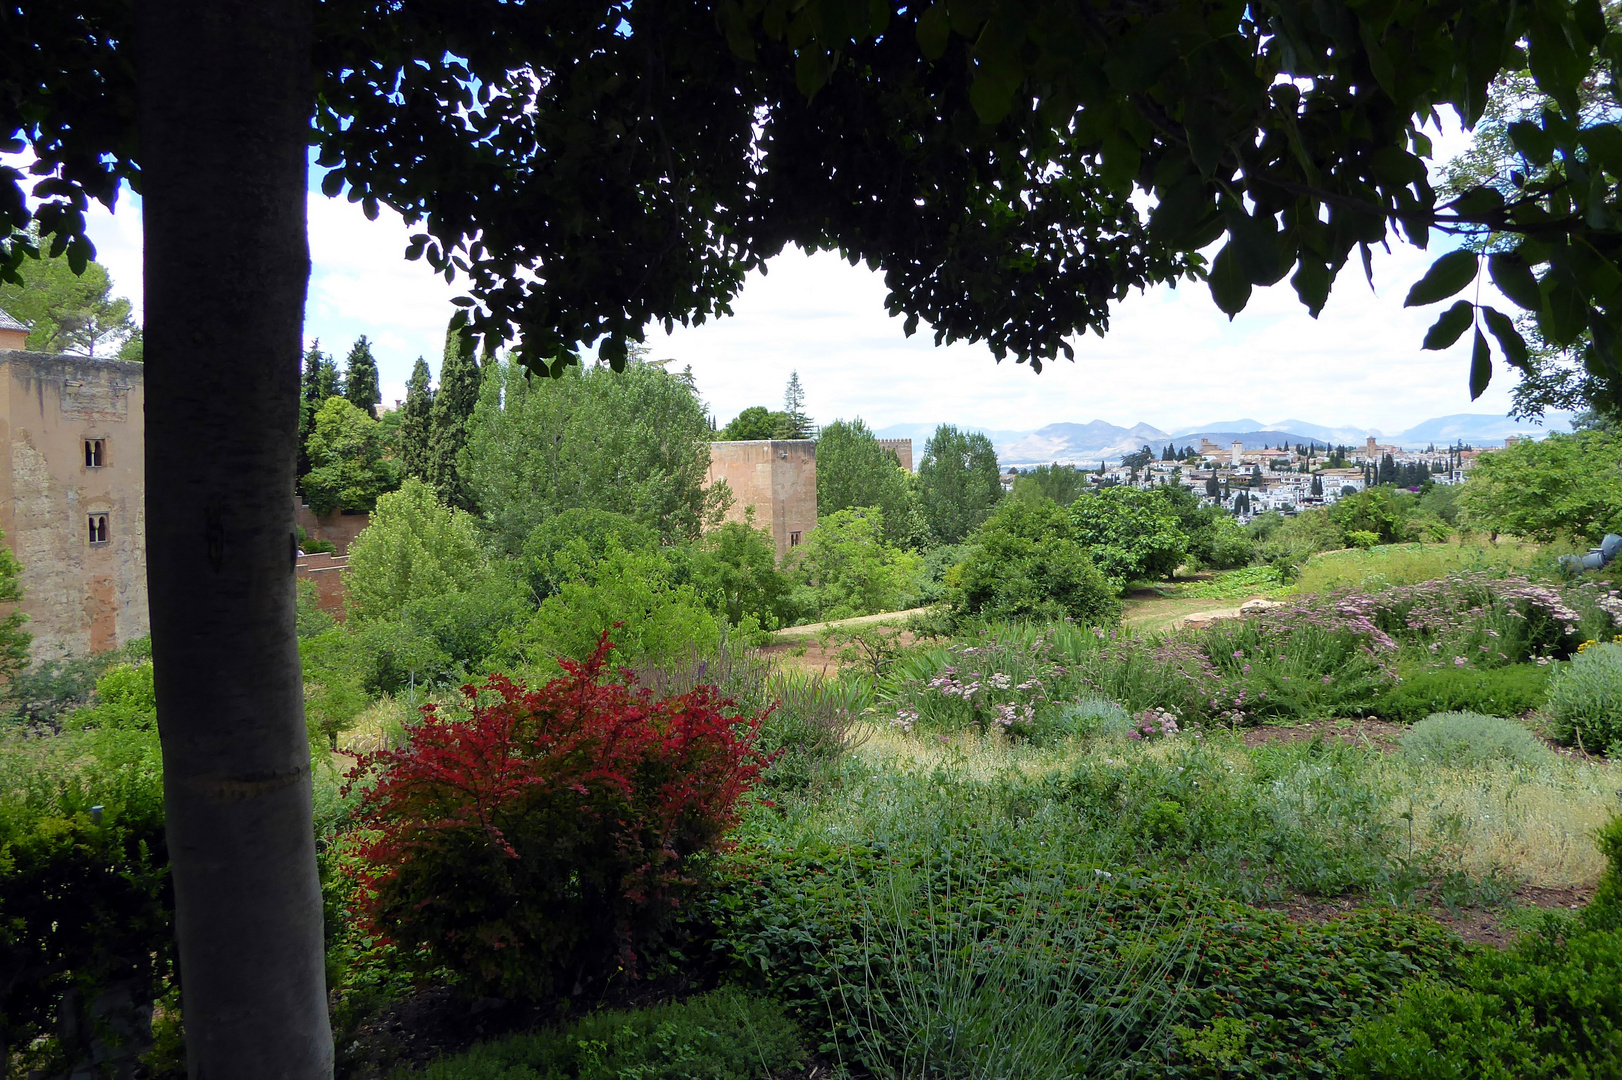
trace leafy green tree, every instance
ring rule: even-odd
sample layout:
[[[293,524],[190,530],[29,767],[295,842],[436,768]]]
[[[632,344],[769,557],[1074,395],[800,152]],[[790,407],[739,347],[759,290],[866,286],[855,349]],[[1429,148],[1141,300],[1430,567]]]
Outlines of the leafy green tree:
[[[1074,466],[1053,464],[1026,469],[1016,477],[1011,493],[1014,498],[1031,503],[1050,501],[1062,507],[1067,506],[1092,488],[1085,473]]]
[[[438,386],[429,410],[428,479],[446,505],[471,512],[478,510],[477,497],[463,473],[461,456],[469,437],[469,428],[480,395],[481,371],[474,354],[474,338],[453,320],[447,333]]]
[[[297,475],[301,483],[311,468],[308,450],[308,441],[313,428],[316,413],[329,398],[341,395],[341,382],[337,368],[331,357],[321,352],[319,339],[313,339],[301,358]]]
[[[486,560],[474,520],[468,513],[442,506],[432,489],[416,478],[407,478],[399,490],[379,496],[367,528],[351,544],[345,582],[348,609],[353,617],[362,621],[394,619],[413,600],[437,600],[453,592],[471,591],[481,578]]]
[[[326,514],[338,509],[371,510],[379,496],[397,486],[398,480],[393,464],[384,457],[382,429],[378,422],[342,397],[332,397],[316,413],[307,445],[311,468],[299,485],[305,500],[317,514]]]
[[[951,425],[941,424],[926,444],[917,470],[917,482],[924,514],[935,540],[940,543],[955,544],[965,539],[988,517],[1003,496],[995,451],[989,439],[982,433],[966,433]]]
[[[1327,509],[1328,516],[1344,533],[1365,532],[1375,535],[1379,544],[1404,542],[1414,538],[1409,530],[1409,519],[1418,507],[1417,500],[1410,494],[1385,486],[1376,486],[1340,500]]]
[[[763,406],[754,406],[745,409],[716,434],[715,441],[757,441],[778,438],[778,432],[786,429],[788,421],[785,413],[772,411]]]
[[[734,628],[748,624],[762,631],[773,631],[792,622],[795,612],[792,580],[777,565],[775,542],[769,530],[755,527],[752,520],[745,522],[727,521],[710,530],[685,550],[686,578],[708,605]]]
[[[916,590],[924,566],[917,555],[885,543],[883,513],[879,508],[857,508],[837,511],[819,518],[817,527],[809,533],[804,544],[793,552],[790,573],[799,585],[795,601],[815,618],[830,620],[895,610],[902,597]]]
[[[565,580],[579,576],[581,566],[614,545],[628,552],[654,552],[662,546],[659,532],[622,513],[594,508],[576,507],[560,511],[537,525],[524,540],[519,562],[536,606],[557,592]]]
[[[346,360],[343,382],[343,395],[354,405],[369,416],[374,415],[374,409],[381,401],[377,363],[372,353],[370,342],[363,334],[355,343]]]
[[[1118,486],[1080,497],[1068,509],[1073,536],[1087,551],[1097,567],[1119,587],[1136,580],[1168,579],[1187,555],[1187,539],[1163,493]]]
[[[1480,455],[1457,499],[1462,519],[1474,527],[1495,534],[1504,533],[1550,543],[1565,534],[1597,542],[1604,533],[1622,528],[1622,438],[1607,431],[1585,431],[1573,434],[1557,434]]]
[[[433,393],[430,383],[430,372],[424,358],[418,357],[407,384],[407,396],[400,410],[401,414],[398,435],[398,448],[403,474],[427,481],[431,481],[432,469],[431,434]]]
[[[462,467],[470,490],[502,548],[516,552],[536,525],[569,508],[595,508],[623,514],[659,533],[669,543],[696,538],[704,527],[718,520],[727,491],[724,486],[706,490],[711,432],[701,403],[689,383],[655,365],[633,365],[620,373],[601,366],[566,371],[557,379],[533,378],[513,364],[494,364],[474,414]]]
[[[46,254],[37,260],[29,259],[19,264],[21,283],[0,281],[0,308],[31,327],[25,347],[39,352],[74,352],[92,356],[116,353],[128,342],[139,341],[139,330],[133,318],[131,302],[125,298],[113,298],[111,278],[103,265],[90,261],[80,273],[75,273],[67,256]]]
[[[873,506],[883,510],[887,542],[904,545],[909,539],[909,526],[913,508],[913,496],[907,472],[902,468],[895,453],[882,445],[859,417],[849,422],[838,420],[822,428],[818,437],[816,453],[817,505],[819,515],[856,507]]]
[[[997,621],[1072,619],[1085,624],[1111,623],[1119,617],[1118,587],[1101,572],[1075,537],[1067,511],[1048,500],[1022,499],[1008,501],[997,509],[976,534],[968,556],[953,572],[957,587],[953,595],[955,608],[961,613]]]
[[[561,577],[557,588],[530,617],[505,635],[500,648],[505,654],[538,673],[555,671],[558,656],[584,660],[594,650],[600,633],[607,631],[616,645],[615,659],[621,663],[669,660],[713,648],[719,639],[720,625],[692,584],[680,583],[669,558],[661,550],[628,550],[612,539],[603,548],[593,551],[578,539],[556,553],[553,565]]]

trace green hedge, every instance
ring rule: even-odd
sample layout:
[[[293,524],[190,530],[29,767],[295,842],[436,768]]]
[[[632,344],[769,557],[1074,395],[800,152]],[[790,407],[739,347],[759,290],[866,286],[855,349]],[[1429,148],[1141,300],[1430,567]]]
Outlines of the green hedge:
[[[1469,666],[1404,670],[1400,682],[1375,699],[1369,710],[1384,720],[1402,723],[1413,723],[1439,712],[1469,712],[1494,716],[1515,716],[1543,706],[1549,678],[1549,668],[1528,664],[1491,669],[1481,669]]]
[[[138,1051],[149,1037],[144,1009],[166,988],[173,969],[172,889],[169,878],[156,732],[101,730],[9,744],[0,753],[0,964],[4,977],[2,1038],[9,1048],[29,1047],[42,1036],[55,1035],[64,1008],[100,1025],[103,1045],[123,1039],[126,1053]],[[93,1054],[87,1031],[75,1040],[46,1039],[27,1050],[28,1064],[51,1074]]]

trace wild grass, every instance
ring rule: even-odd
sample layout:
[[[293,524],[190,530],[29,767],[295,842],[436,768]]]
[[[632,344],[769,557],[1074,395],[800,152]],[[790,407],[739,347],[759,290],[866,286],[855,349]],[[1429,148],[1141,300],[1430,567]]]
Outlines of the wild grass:
[[[1349,549],[1314,554],[1302,569],[1290,591],[1296,594],[1310,594],[1348,588],[1375,590],[1396,585],[1411,585],[1461,572],[1524,573],[1536,564],[1543,550],[1537,545],[1502,538],[1496,545],[1472,540],[1425,544],[1415,543],[1379,546],[1365,550]]]
[[[1276,566],[1264,565],[1219,572],[1206,580],[1181,583],[1168,587],[1164,591],[1166,595],[1186,599],[1236,600],[1260,596],[1267,598],[1287,590]]]
[[[1591,887],[1604,869],[1592,835],[1616,811],[1622,765],[1558,756],[1459,765],[1381,753],[1378,749],[1271,745],[1248,750],[1238,740],[1213,734],[1198,745],[1186,737],[1140,742],[1124,738],[1079,739],[1047,749],[997,735],[909,736],[888,725],[873,725],[839,791],[821,803],[814,815],[826,829],[857,836],[912,814],[929,817],[928,801],[970,802],[995,788],[1006,802],[1040,804],[1043,789],[1085,774],[1090,785],[1115,783],[1089,827],[1117,858],[1186,869],[1202,879],[1256,898],[1266,889],[1255,882],[1281,870],[1311,893],[1408,877],[1402,888],[1419,887],[1418,873],[1453,874],[1467,882],[1550,888]],[[1236,879],[1228,862],[1242,857],[1261,861],[1254,876]],[[1362,830],[1355,851],[1345,846]],[[1278,861],[1294,859],[1294,871]]]
[[[1401,793],[1392,806],[1399,815],[1411,812],[1415,844],[1474,877],[1497,873],[1511,882],[1548,889],[1592,887],[1604,872],[1605,862],[1595,845],[1594,833],[1618,811],[1618,789],[1622,784],[1622,770],[1614,764],[1557,758],[1539,767],[1503,762],[1464,768],[1397,769]]]

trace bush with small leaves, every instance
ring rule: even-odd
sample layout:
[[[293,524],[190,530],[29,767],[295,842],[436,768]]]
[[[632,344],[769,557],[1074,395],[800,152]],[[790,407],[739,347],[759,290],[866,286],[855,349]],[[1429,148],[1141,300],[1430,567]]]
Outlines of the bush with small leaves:
[[[1401,745],[1404,757],[1417,764],[1469,767],[1502,762],[1534,767],[1554,763],[1555,755],[1526,728],[1513,720],[1467,712],[1435,713],[1416,724],[1404,734]]]
[[[1554,735],[1563,742],[1579,745],[1590,751],[1604,751],[1614,756],[1622,752],[1622,645],[1602,643],[1587,648],[1560,667],[1550,680],[1546,706]]]
[[[468,992],[508,997],[572,996],[601,985],[619,967],[634,977],[640,954],[666,931],[677,904],[698,889],[705,854],[718,848],[758,775],[761,760],[752,746],[760,719],[741,715],[709,685],[663,699],[640,688],[623,668],[613,682],[606,633],[587,662],[559,660],[565,674],[534,690],[499,675],[466,689],[468,720],[447,719],[428,706],[405,747],[366,756],[351,774],[351,787],[362,789],[358,853],[365,863],[354,900],[370,931],[395,943],[403,962],[426,970],[449,969]]]

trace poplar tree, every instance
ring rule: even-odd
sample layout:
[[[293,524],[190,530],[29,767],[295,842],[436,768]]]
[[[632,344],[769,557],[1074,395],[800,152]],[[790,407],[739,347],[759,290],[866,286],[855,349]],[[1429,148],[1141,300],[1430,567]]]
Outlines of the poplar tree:
[[[430,437],[431,433],[431,412],[434,398],[429,367],[420,356],[416,361],[409,380],[398,433],[401,462],[405,475],[429,482],[431,467]]]
[[[429,429],[426,479],[435,489],[442,502],[449,507],[474,512],[476,508],[469,489],[460,471],[458,457],[467,440],[467,427],[478,400],[480,385],[480,368],[475,358],[472,334],[454,322],[447,332],[444,355],[440,370],[439,387],[429,411]]]
[[[376,418],[374,409],[381,401],[377,364],[367,339],[363,334],[353,346],[346,361],[343,396],[369,417]]]

